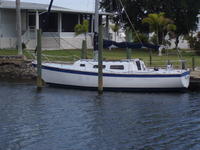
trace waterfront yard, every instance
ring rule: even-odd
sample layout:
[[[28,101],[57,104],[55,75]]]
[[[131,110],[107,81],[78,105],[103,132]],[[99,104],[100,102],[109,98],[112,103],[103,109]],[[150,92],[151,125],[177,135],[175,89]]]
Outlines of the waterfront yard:
[[[43,57],[43,61],[60,61],[69,62],[74,61],[80,59],[81,51],[79,50],[46,50],[42,52]],[[166,65],[167,61],[170,60],[170,64],[171,63],[177,66],[180,64],[176,61],[180,60],[180,56],[179,58],[176,50],[167,50],[163,52],[163,56],[158,56],[158,52],[156,51],[152,51],[152,66],[161,66]],[[103,59],[106,60],[118,60],[125,59],[126,57],[126,50],[124,49],[114,49],[110,50],[104,50],[103,53]],[[200,66],[200,56],[197,56],[194,51],[188,50],[182,50],[180,51],[183,60],[186,60],[186,63],[188,67],[192,68],[192,59],[194,56],[195,60],[195,66]],[[147,65],[150,65],[150,52],[146,49],[140,49],[138,50],[132,50],[132,58],[139,58],[145,61]],[[0,50],[0,55],[17,55],[17,50]],[[29,59],[34,59],[33,55],[35,54],[34,51],[26,50],[24,50],[24,55]],[[88,59],[93,57],[93,53],[92,49],[87,51],[87,55]]]

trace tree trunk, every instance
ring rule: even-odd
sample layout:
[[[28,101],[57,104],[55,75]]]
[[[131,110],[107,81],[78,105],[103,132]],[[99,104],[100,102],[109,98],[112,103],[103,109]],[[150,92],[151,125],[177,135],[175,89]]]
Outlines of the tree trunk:
[[[179,36],[181,35],[177,35],[176,38],[175,45],[175,49],[179,48],[178,47],[179,41]]]
[[[160,47],[159,50],[159,56],[162,56],[162,47]]]
[[[158,46],[159,44],[159,38],[158,29],[156,32],[156,39],[157,41],[156,42]]]
[[[160,36],[161,33],[157,30],[157,45],[160,45],[160,47],[162,43],[161,40],[161,36],[163,35]],[[162,47],[159,48],[159,52],[158,56],[162,56]]]
[[[81,58],[83,59],[87,59],[87,35],[85,32],[84,36],[85,34],[85,40],[82,41],[82,47]]]
[[[16,25],[17,29],[16,27],[17,33],[17,43],[18,55],[23,55],[22,48],[22,38],[21,33],[22,35],[21,30],[22,30],[21,27],[22,29],[21,24],[21,11],[20,4],[20,0],[16,0]]]
[[[82,59],[87,59],[87,45],[86,40],[83,40],[82,43],[81,58]]]

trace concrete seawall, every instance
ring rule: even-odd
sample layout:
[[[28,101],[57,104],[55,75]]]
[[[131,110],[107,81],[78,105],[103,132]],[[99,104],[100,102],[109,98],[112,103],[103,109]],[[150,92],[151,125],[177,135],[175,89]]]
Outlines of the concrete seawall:
[[[200,90],[200,70],[196,70],[196,71],[191,72],[190,88],[192,90]]]
[[[7,79],[25,80],[34,80],[36,77],[36,72],[31,63],[32,62],[28,60],[24,57],[20,56],[0,56],[0,78]]]

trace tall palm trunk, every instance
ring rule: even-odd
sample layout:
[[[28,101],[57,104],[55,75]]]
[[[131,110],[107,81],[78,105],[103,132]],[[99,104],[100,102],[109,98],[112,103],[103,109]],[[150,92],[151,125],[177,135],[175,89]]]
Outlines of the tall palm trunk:
[[[175,46],[176,50],[178,48],[179,40],[179,35],[176,36]]]

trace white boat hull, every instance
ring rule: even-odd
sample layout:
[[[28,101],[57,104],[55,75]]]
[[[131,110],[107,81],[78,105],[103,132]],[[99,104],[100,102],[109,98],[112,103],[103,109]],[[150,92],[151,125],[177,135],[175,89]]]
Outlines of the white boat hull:
[[[179,89],[188,88],[189,85],[190,75],[189,71],[185,71],[178,74],[161,74],[139,73],[125,74],[119,73],[121,74],[111,73],[104,73],[103,80],[103,87],[107,89]],[[91,72],[75,70],[66,69],[60,68],[56,68],[47,66],[43,66],[42,72],[42,76],[43,80],[47,83],[59,85],[63,85],[76,87],[89,88],[97,88],[98,86],[98,74],[95,72]]]

